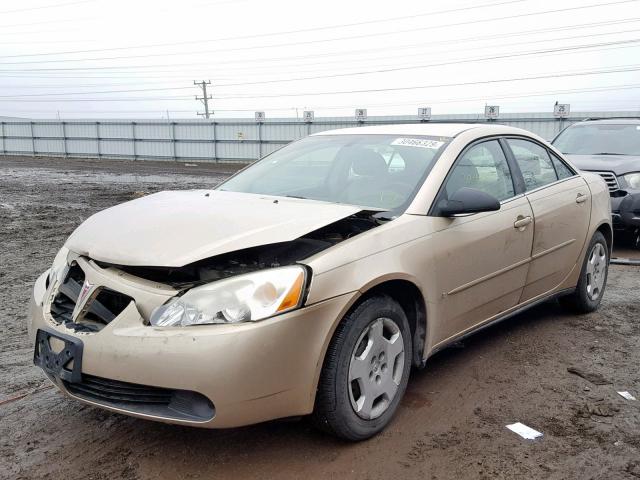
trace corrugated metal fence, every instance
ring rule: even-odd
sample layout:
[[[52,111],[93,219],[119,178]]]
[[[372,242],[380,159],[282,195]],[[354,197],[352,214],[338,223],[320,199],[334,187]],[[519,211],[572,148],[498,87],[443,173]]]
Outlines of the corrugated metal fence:
[[[385,124],[420,123],[416,116],[388,116],[384,117],[369,117],[364,121],[358,121],[351,117],[338,117],[318,118],[311,122],[305,122],[300,119],[267,119],[262,122],[240,119],[194,120],[169,121],[151,120],[89,120],[67,121],[36,120],[30,121],[0,121],[0,154],[15,155],[56,156],[91,158],[116,158],[184,161],[249,162],[261,158],[291,141],[316,132],[332,129],[366,125]],[[524,128],[550,140],[563,128],[572,123],[590,118],[639,116],[640,112],[584,112],[574,113],[567,119],[557,119],[550,113],[503,114],[493,122]],[[428,122],[462,122],[483,123],[487,121],[482,115],[472,114],[434,115]]]

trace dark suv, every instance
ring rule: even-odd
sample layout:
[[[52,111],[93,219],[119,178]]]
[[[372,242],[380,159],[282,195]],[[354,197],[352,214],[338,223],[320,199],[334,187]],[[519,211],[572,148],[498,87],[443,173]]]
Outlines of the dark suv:
[[[618,230],[631,233],[634,246],[640,249],[640,118],[611,118],[613,119],[586,120],[572,125],[563,130],[553,141],[553,145],[566,155],[575,166],[582,170],[600,174],[608,184],[611,199],[613,226]]]

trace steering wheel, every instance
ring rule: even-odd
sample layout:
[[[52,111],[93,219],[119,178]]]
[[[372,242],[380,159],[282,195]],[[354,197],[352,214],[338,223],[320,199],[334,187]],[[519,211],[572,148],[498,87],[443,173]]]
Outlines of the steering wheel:
[[[383,186],[380,190],[370,192],[350,198],[350,202],[362,205],[391,209],[399,207],[407,199],[408,193],[413,189],[411,184],[399,181],[393,181]]]

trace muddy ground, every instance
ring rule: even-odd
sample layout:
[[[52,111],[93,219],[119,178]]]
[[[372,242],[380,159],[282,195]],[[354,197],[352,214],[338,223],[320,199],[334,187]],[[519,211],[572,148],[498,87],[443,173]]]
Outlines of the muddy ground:
[[[31,362],[33,349],[26,336],[25,308],[33,281],[48,266],[67,235],[89,214],[147,192],[216,185],[234,166],[189,166],[171,163],[0,158],[0,447],[0,477],[15,479],[67,479],[342,478],[375,479],[404,478],[439,479],[499,478],[604,479],[640,479],[640,401],[626,401],[615,392],[626,389],[640,399],[640,267],[612,265],[605,298],[599,312],[579,317],[566,312],[555,302],[539,306],[434,356],[424,371],[414,371],[402,407],[392,424],[382,435],[360,444],[348,444],[314,431],[306,421],[269,423],[240,429],[213,431],[164,425],[105,412],[65,398],[51,387]],[[518,420],[544,433],[543,439],[525,441],[504,427]],[[610,384],[596,385],[567,371],[570,366],[601,375]]]

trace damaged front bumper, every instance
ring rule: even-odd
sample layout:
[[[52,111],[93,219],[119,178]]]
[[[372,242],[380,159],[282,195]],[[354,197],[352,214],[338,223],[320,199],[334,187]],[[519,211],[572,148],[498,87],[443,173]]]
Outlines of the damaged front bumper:
[[[43,274],[36,282],[30,303],[28,324],[30,336],[35,343],[39,331],[40,337],[69,337],[82,345],[80,368],[72,361],[67,367],[71,372],[75,366],[81,379],[70,380],[50,369],[47,376],[67,395],[90,404],[128,415],[160,421],[212,428],[222,428],[246,425],[278,418],[308,414],[313,410],[316,386],[328,342],[337,323],[356,298],[357,292],[339,296],[266,320],[233,325],[209,325],[163,328],[147,326],[134,301],[98,332],[75,331],[55,322],[49,313],[47,301],[47,274]],[[42,355],[56,353],[51,350],[40,351]]]
[[[612,216],[613,226],[617,229],[633,229],[640,228],[640,190],[626,190],[623,196],[611,196]]]

